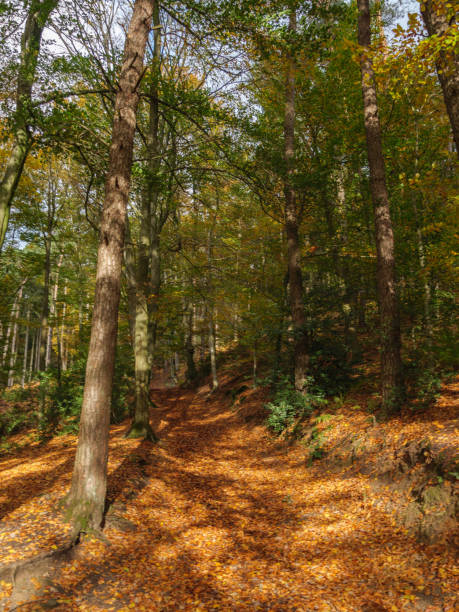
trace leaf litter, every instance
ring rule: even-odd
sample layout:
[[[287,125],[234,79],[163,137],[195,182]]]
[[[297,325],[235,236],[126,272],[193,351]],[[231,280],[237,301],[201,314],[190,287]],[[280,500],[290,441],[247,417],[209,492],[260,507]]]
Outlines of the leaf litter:
[[[240,610],[373,612],[405,610],[448,611],[458,610],[457,540],[449,536],[432,544],[422,543],[379,503],[386,492],[370,488],[371,474],[361,474],[353,462],[332,467],[326,458],[309,465],[304,446],[283,444],[269,435],[261,419],[249,419],[229,405],[223,390],[212,395],[180,389],[154,390],[156,409],[153,417],[161,442],[157,445],[123,438],[126,424],[111,427],[107,520],[103,539],[83,539],[73,560],[60,567],[59,575],[41,589],[36,601],[21,606],[21,610],[55,609],[69,611],[112,611]],[[68,435],[54,439],[45,445],[24,441],[25,434],[15,436],[20,448],[0,460],[0,532],[1,566],[61,547],[70,531],[57,507],[69,486],[77,437]],[[449,446],[457,440],[457,396],[444,394],[430,414],[416,420],[396,419],[370,428],[363,412],[345,404],[336,414],[328,442],[330,453],[346,435],[367,431],[367,445],[386,449],[428,435]],[[263,414],[264,390],[245,391],[244,411]],[[0,582],[0,609],[8,610],[12,585],[5,581]]]

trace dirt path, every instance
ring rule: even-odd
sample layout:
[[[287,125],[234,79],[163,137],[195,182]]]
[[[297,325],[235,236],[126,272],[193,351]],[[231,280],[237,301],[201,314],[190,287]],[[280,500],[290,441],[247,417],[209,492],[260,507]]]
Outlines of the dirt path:
[[[366,502],[365,478],[343,472],[331,474],[322,467],[307,467],[302,449],[290,450],[275,445],[263,427],[246,424],[229,406],[229,399],[219,394],[207,401],[204,395],[176,389],[156,392],[156,428],[162,440],[159,446],[123,440],[120,426],[113,431],[109,497],[116,512],[105,531],[110,544],[90,540],[81,545],[77,558],[63,568],[60,577],[40,596],[54,599],[58,610],[136,610],[159,611],[196,610],[354,611],[415,610],[455,610],[451,552],[441,547],[423,547]],[[31,512],[33,523],[50,511],[45,500],[39,508],[31,497],[6,516],[2,550],[14,549],[9,525]],[[65,447],[49,449],[60,466],[68,467],[69,437]],[[69,474],[49,492],[51,506],[65,488]],[[42,525],[36,529],[44,546],[49,546],[51,536]],[[0,471],[7,480],[19,468],[17,463]],[[50,519],[50,534],[58,530],[58,519]],[[39,461],[47,463],[42,451]],[[48,482],[55,483],[48,470]],[[42,609],[28,606],[20,610]]]

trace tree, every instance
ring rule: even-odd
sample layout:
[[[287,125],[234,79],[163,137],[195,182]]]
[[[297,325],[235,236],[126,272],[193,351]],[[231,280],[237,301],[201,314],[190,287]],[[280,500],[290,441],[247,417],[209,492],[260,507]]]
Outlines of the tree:
[[[358,0],[358,41],[362,48],[362,53],[360,61],[361,71],[365,129],[370,176],[371,193],[373,202],[378,269],[377,270],[377,290],[380,315],[381,337],[381,373],[382,401],[384,409],[389,412],[398,409],[404,396],[401,355],[400,320],[399,316],[395,270],[394,238],[386,180],[375,80],[370,54],[371,36],[371,26],[369,0]]]
[[[10,208],[15,194],[32,141],[31,127],[32,119],[32,92],[43,30],[52,11],[57,6],[58,0],[32,0],[28,12],[21,41],[20,60],[17,75],[16,100],[16,110],[13,118],[12,135],[12,149],[6,162],[0,182],[0,251],[2,248],[8,225]]]
[[[109,164],[105,186],[105,198],[101,221],[94,306],[78,443],[71,488],[66,501],[68,511],[75,528],[75,535],[88,529],[99,529],[102,523],[106,491],[109,418],[117,332],[122,258],[124,239],[127,201],[129,192],[137,107],[139,100],[139,88],[143,74],[143,60],[153,12],[153,0],[136,0],[127,34],[118,90],[116,96]]]
[[[429,37],[437,36],[438,51],[436,55],[436,68],[452,130],[457,153],[459,157],[459,55],[453,39],[451,45],[447,46],[443,45],[443,39],[452,31],[456,20],[453,5],[443,0],[421,0],[421,12]]]
[[[299,392],[305,389],[307,381],[308,355],[307,349],[306,322],[303,300],[303,287],[300,258],[299,227],[299,216],[294,188],[292,183],[294,171],[295,141],[295,59],[291,47],[286,53],[285,107],[284,128],[284,147],[285,177],[284,182],[285,204],[284,210],[288,255],[288,276],[290,305],[294,337],[294,375],[295,387]],[[295,9],[290,9],[288,30],[293,36],[296,32],[296,16]],[[295,41],[289,40],[286,45],[292,46]]]

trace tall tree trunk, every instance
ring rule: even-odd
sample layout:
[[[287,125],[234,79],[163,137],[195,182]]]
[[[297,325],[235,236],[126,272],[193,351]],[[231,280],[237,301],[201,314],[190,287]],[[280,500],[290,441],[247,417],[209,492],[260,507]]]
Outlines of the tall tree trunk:
[[[45,256],[44,279],[41,319],[40,329],[41,329],[38,352],[39,358],[38,370],[41,371],[46,368],[46,359],[48,335],[49,305],[49,292],[50,284],[51,262],[51,236],[48,236],[45,241]]]
[[[150,269],[152,253],[152,203],[157,198],[156,189],[156,179],[159,163],[158,130],[159,122],[158,89],[160,63],[161,33],[159,17],[159,6],[157,0],[153,0],[154,43],[152,64],[152,80],[150,88],[149,109],[149,125],[147,143],[147,153],[149,160],[148,175],[141,199],[139,238],[137,253],[135,318],[134,333],[135,383],[135,394],[136,398],[134,418],[127,433],[128,437],[149,439],[157,442],[157,438],[150,425],[150,388],[153,352],[153,325],[151,317],[152,303],[157,301],[157,294],[160,288],[152,287]]]
[[[447,51],[444,45],[439,52],[436,61],[436,68],[438,77],[443,93],[445,104],[451,125],[457,153],[459,157],[459,54],[452,44]],[[421,3],[421,13],[429,36],[436,35],[439,39],[452,30],[456,21],[456,15],[454,12],[454,3],[450,3],[443,0],[423,0]]]
[[[60,351],[62,371],[66,371],[68,362],[67,359],[66,334],[66,317],[67,305],[66,298],[67,300],[68,287],[66,283],[64,286],[64,298],[62,310],[62,314],[60,332],[59,340],[60,346]]]
[[[26,327],[24,345],[23,364],[23,368],[21,380],[21,387],[24,388],[27,372],[28,344],[29,346],[30,322],[30,306],[27,307],[26,322]]]
[[[128,314],[131,343],[134,348],[135,336],[135,324],[136,302],[136,293],[137,289],[136,284],[136,267],[134,247],[132,240],[130,229],[130,221],[128,215],[126,218],[126,238],[124,248],[124,267],[127,289],[126,288],[128,303]],[[81,305],[80,307],[79,319],[81,319]]]
[[[18,323],[21,306],[23,291],[24,286],[27,280],[26,278],[21,284],[17,296],[15,303],[15,310],[13,316],[13,327],[10,356],[8,381],[6,386],[11,387],[14,383],[14,370],[16,362],[17,354],[18,325]]]
[[[139,100],[139,87],[143,74],[143,59],[152,18],[153,0],[135,0],[132,16],[127,35],[121,72],[116,96],[108,172],[106,178],[104,206],[101,221],[101,233],[98,254],[95,297],[78,442],[71,488],[66,501],[69,515],[74,525],[75,535],[90,529],[99,529],[102,523],[106,493],[109,425],[119,307],[121,271],[127,202],[129,193],[137,108]]]
[[[400,321],[399,317],[395,271],[394,239],[386,181],[384,161],[374,73],[369,53],[371,42],[371,34],[369,0],[358,0],[359,16],[358,21],[358,32],[359,44],[364,48],[360,62],[361,66],[364,118],[370,174],[370,185],[374,209],[375,231],[378,267],[377,272],[377,289],[380,315],[381,337],[381,376],[383,409],[389,412],[399,409],[404,396],[401,355]]]
[[[38,56],[40,48],[42,33],[51,12],[57,6],[58,0],[32,0],[27,17],[21,41],[21,45],[16,94],[16,108],[13,127],[13,144],[11,152],[5,166],[0,182],[0,251],[2,248],[8,225],[10,208],[20,179],[31,142],[31,136],[29,128],[32,98],[32,88],[35,78]]]
[[[50,313],[51,317],[51,322],[54,322],[56,319],[56,307],[58,294],[59,278],[59,274],[60,268],[62,264],[63,259],[63,255],[61,254],[58,259],[56,272],[55,275],[55,281],[52,292],[51,297]],[[45,367],[45,371],[49,368],[51,361],[52,346],[53,332],[53,328],[52,324],[48,324],[48,329],[46,346]],[[59,338],[56,340],[59,341]]]
[[[208,337],[209,345],[210,362],[211,368],[212,386],[212,390],[218,389],[219,384],[217,371],[216,354],[216,338],[214,316],[214,310],[212,306],[209,309],[209,333]]]
[[[308,351],[306,331],[306,320],[303,299],[303,285],[300,260],[299,219],[293,182],[295,149],[295,73],[295,59],[292,51],[287,51],[287,72],[285,90],[284,145],[284,157],[286,172],[284,184],[285,204],[285,229],[287,238],[289,297],[294,337],[294,378],[295,388],[299,391],[303,391],[307,384],[308,360]],[[296,12],[292,10],[289,17],[289,30],[292,34],[296,32]]]
[[[37,330],[33,333],[32,344],[30,354],[28,377],[27,378],[29,382],[32,378],[32,374],[34,370],[36,351]]]
[[[9,348],[11,332],[13,326],[13,322],[16,305],[17,295],[16,295],[12,305],[11,314],[10,320],[8,322],[7,331],[5,336],[5,340],[3,348],[2,359],[1,363],[3,368],[5,366]]]
[[[186,362],[187,366],[186,373],[186,379],[189,383],[193,383],[197,377],[197,371],[194,359],[194,350],[193,316],[193,308],[188,306],[185,312],[185,340]]]
[[[215,316],[215,302],[213,276],[213,245],[216,222],[217,218],[218,202],[214,213],[208,233],[207,252],[207,288],[209,303],[207,308],[208,320],[208,344],[210,360],[212,383],[212,390],[217,389],[219,384],[218,380],[216,358],[216,339]]]

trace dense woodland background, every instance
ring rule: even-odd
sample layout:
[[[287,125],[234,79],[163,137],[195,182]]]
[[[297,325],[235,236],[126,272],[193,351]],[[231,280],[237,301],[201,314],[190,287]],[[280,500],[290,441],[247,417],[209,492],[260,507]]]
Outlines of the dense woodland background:
[[[379,1],[371,4],[371,27],[368,31],[368,5],[343,2],[149,2],[152,18],[144,62],[133,91],[139,93],[123,261],[115,371],[110,411],[112,423],[134,416],[130,435],[155,439],[149,423],[151,371],[160,372],[167,384],[193,384],[211,375],[210,389],[218,388],[220,365],[229,359],[251,364],[253,385],[271,385],[269,425],[278,433],[328,399],[342,396],[368,372],[382,380],[370,401],[382,419],[405,408],[420,410],[434,399],[443,378],[458,367],[457,312],[457,141],[458,113],[457,28],[453,3],[430,0],[419,7]],[[0,382],[11,405],[0,416],[1,433],[5,436],[26,424],[36,425],[43,440],[59,432],[78,431],[92,318],[100,228],[116,99],[124,90],[120,80],[124,41],[132,10],[130,2],[96,0],[0,2],[0,159],[3,175],[0,191],[2,229],[0,321]],[[34,396],[33,409],[19,412],[12,401]],[[379,166],[370,166],[375,144],[380,147]],[[113,318],[113,304],[105,303],[100,313]],[[385,204],[376,190],[385,182],[387,189]],[[403,374],[397,370],[400,337]],[[387,225],[377,230],[381,213]]]
[[[459,350],[457,313],[459,90],[457,5],[450,0],[387,1],[293,0],[0,0],[0,610],[126,611],[237,610],[376,612],[402,611],[451,612],[457,609],[457,565]]]

